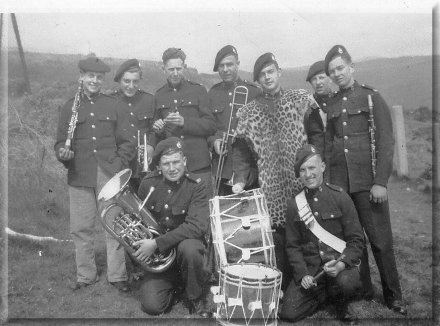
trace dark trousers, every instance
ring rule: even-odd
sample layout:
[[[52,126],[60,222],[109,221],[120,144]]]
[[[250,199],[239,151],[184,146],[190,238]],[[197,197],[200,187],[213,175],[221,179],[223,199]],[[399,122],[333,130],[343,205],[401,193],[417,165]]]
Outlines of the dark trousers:
[[[205,289],[205,285],[210,276],[210,272],[206,269],[205,260],[206,249],[203,242],[196,239],[187,239],[180,242],[177,247],[176,258],[173,267],[169,270],[159,274],[151,273],[146,273],[143,283],[140,289],[140,297],[142,309],[145,312],[152,315],[157,315],[166,311],[170,306],[172,302],[175,290],[179,285],[184,287],[187,299],[192,300],[198,299],[203,293]]]
[[[280,315],[280,319],[285,319],[293,322],[298,321],[314,313],[318,308],[320,304],[324,303],[327,299],[331,300],[336,304],[342,304],[346,302],[361,288],[360,274],[357,268],[346,269],[339,273],[337,277],[333,278],[326,275],[319,280],[318,285],[305,290],[301,285],[298,285],[292,280],[284,294],[282,307]]]
[[[379,271],[384,298],[387,304],[393,300],[401,300],[402,296],[395,259],[393,248],[393,242],[388,201],[381,204],[376,204],[369,201],[369,191],[350,193],[358,213],[360,222],[368,238]],[[371,291],[372,288],[367,248],[365,246],[361,261],[360,270],[364,291]]]
[[[283,291],[288,286],[292,278],[292,271],[288,263],[287,254],[285,250],[285,228],[279,228],[272,233],[273,237],[274,245],[275,249],[275,253],[277,268],[283,273],[282,286]]]

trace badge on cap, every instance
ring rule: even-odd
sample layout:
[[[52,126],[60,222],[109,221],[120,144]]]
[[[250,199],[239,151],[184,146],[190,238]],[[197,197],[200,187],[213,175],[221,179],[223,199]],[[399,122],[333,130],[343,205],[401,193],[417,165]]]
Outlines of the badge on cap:
[[[314,147],[311,147],[310,149],[312,153],[316,153],[316,151]]]
[[[232,47],[232,52],[235,54],[237,54],[237,52],[235,48],[236,47]]]
[[[343,52],[342,48],[340,47],[339,46],[338,51],[341,55]]]
[[[182,148],[182,146],[180,142],[180,141],[176,143],[176,147],[180,149]]]
[[[273,61],[276,61],[275,56],[274,57],[273,53],[271,57]]]

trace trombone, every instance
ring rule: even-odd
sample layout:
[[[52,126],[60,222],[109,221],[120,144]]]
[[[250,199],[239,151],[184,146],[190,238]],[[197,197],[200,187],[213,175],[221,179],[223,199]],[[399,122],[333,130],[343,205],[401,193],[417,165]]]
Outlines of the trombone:
[[[228,127],[226,132],[223,132],[222,141],[220,145],[220,151],[216,173],[214,180],[214,196],[218,195],[222,177],[222,173],[226,156],[225,152],[228,146],[228,142],[233,135],[230,131],[231,129],[232,120],[237,108],[237,110],[241,107],[247,103],[248,95],[248,88],[244,86],[236,86],[234,89],[233,97],[229,119]]]

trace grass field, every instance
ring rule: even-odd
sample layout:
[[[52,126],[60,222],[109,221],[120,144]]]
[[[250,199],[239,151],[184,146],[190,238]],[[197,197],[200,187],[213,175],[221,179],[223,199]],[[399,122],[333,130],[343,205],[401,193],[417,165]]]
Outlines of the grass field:
[[[9,238],[7,279],[8,285],[8,324],[22,325],[216,325],[215,320],[201,320],[187,312],[181,303],[176,304],[169,314],[155,318],[146,315],[139,308],[137,289],[140,281],[131,280],[132,291],[123,295],[106,282],[104,235],[101,225],[97,221],[96,259],[101,279],[95,285],[73,293],[69,288],[75,281],[74,245],[70,242],[39,242]],[[33,95],[10,97],[8,109],[9,126],[8,175],[8,227],[17,232],[69,240],[69,229],[68,201],[65,171],[61,164],[55,160],[52,148],[57,117],[57,107],[66,100],[66,94],[73,94],[76,86],[72,83],[47,83],[43,81],[33,85]],[[390,181],[389,188],[396,257],[404,298],[408,305],[409,315],[405,318],[395,314],[384,307],[380,291],[379,277],[371,254],[372,277],[377,290],[375,301],[359,301],[354,304],[362,325],[429,325],[432,312],[432,208],[430,188],[432,173],[432,124],[430,120],[416,120],[413,113],[405,111],[405,122],[410,177],[401,179],[393,176]],[[341,325],[334,318],[333,308],[329,307],[294,325]],[[42,71],[50,64],[43,62],[38,68]],[[280,321],[278,325],[290,325]],[[60,62],[55,67],[63,67]]]

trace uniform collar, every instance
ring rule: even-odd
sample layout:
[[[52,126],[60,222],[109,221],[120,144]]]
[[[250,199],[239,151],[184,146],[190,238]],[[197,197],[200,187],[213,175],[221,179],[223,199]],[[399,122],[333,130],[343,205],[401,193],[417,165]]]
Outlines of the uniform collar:
[[[355,80],[353,84],[354,85],[349,86],[351,87],[345,88],[340,88],[340,92],[343,94],[353,91],[358,85],[357,81]]]
[[[173,85],[167,80],[167,85],[169,90],[174,91],[182,89],[185,85],[186,85],[187,81],[186,79],[183,79],[179,84],[175,86]]]
[[[313,197],[321,192],[322,192],[322,183],[318,188],[310,189],[306,187],[305,188],[306,196],[310,198]]]
[[[179,187],[183,182],[185,178],[186,174],[185,172],[180,179],[176,181],[171,181],[167,179],[164,176],[163,179],[164,183],[168,185],[169,187],[174,188]]]
[[[226,89],[229,89],[234,88],[242,83],[241,79],[239,77],[237,80],[231,83],[227,83],[223,81],[222,83],[222,87]]]
[[[263,97],[268,100],[272,100],[273,101],[278,99],[281,98],[284,93],[284,90],[281,88],[279,92],[278,92],[273,95],[269,93],[263,92],[262,97]]]

